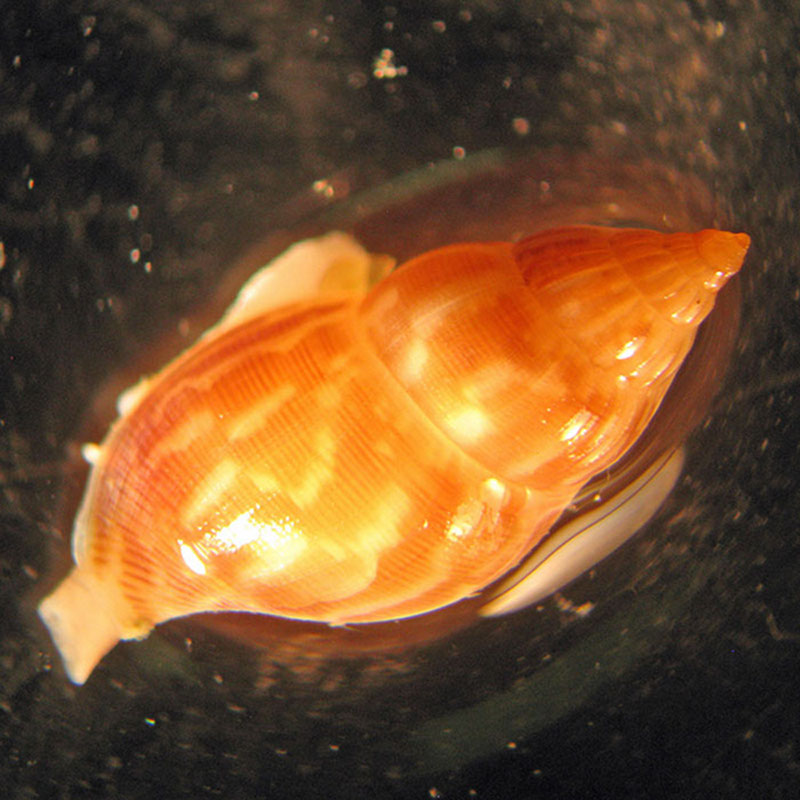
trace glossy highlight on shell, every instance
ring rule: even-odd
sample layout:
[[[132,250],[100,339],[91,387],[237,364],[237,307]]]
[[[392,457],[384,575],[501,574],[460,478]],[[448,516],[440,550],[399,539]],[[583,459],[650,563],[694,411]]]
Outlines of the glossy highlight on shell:
[[[121,415],[94,454],[91,475],[73,530],[74,570],[39,607],[72,680],[83,683],[102,656],[121,639],[141,638],[162,621],[199,612],[242,611],[334,624],[378,622],[425,614],[473,595],[512,571],[546,537],[553,523],[587,481],[619,460],[639,438],[664,397],[719,289],[740,268],[749,244],[748,235],[706,230],[688,235],[574,225],[540,233],[518,241],[457,244],[418,255],[366,291],[369,270],[385,271],[387,258],[371,256],[345,233],[298,243],[249,282],[223,320],[161,372],[137,385],[120,400]]]

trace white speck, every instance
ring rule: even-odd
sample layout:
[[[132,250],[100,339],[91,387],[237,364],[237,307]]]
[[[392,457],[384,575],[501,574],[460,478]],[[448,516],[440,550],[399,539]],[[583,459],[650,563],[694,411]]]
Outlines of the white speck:
[[[93,465],[98,462],[102,452],[101,446],[95,443],[86,443],[82,445],[81,452],[83,458],[88,464]]]
[[[335,193],[335,189],[327,179],[318,179],[312,183],[312,190],[317,194],[329,199],[333,197]]]
[[[615,357],[618,360],[624,360],[633,356],[638,350],[641,343],[639,337],[634,337],[625,344],[617,353]]]
[[[499,480],[495,478],[490,478],[483,482],[483,488],[486,492],[487,498],[492,500],[496,503],[502,502],[505,497],[506,491],[505,485]]]
[[[260,525],[252,519],[253,511],[249,510],[239,516],[214,535],[217,544],[225,551],[236,551],[256,541],[268,530],[267,526]]]
[[[571,418],[562,429],[560,436],[561,441],[566,442],[570,442],[584,433],[588,428],[592,424],[596,421],[596,416],[586,409],[582,409]]]
[[[446,538],[450,541],[457,541],[470,531],[470,528],[455,522],[450,524],[446,532]]]
[[[395,64],[395,55],[393,50],[386,48],[380,51],[380,55],[373,60],[373,77],[380,79],[392,79],[409,74],[407,66],[399,66]]]
[[[520,136],[526,136],[530,133],[531,127],[530,122],[527,118],[521,117],[517,117],[512,120],[512,127],[515,133]]]
[[[186,544],[180,540],[178,540],[181,555],[187,567],[198,575],[206,575],[206,566],[191,546]]]

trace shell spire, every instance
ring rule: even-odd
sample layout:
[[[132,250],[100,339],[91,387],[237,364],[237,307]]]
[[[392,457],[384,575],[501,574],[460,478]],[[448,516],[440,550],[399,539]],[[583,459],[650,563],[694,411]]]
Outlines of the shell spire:
[[[592,226],[571,226],[551,230],[525,238],[514,246],[514,257],[519,264],[525,281],[531,289],[547,293],[552,297],[564,296],[567,302],[574,305],[574,292],[578,287],[603,293],[599,297],[606,297],[612,278],[626,276],[652,307],[676,324],[699,325],[713,307],[714,296],[741,267],[750,243],[748,234],[707,229],[692,233],[667,234],[649,230],[607,228]]]
[[[614,371],[621,378],[649,386],[670,381],[694,342],[694,331],[712,310],[717,293],[740,268],[750,243],[749,235],[709,229],[697,232],[667,234],[649,230],[573,226],[551,230],[525,238],[514,246],[514,257],[527,284],[559,327],[601,368]]]

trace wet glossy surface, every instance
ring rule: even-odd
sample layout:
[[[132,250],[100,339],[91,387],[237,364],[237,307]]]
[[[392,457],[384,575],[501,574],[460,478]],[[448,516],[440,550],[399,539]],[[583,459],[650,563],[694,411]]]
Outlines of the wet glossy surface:
[[[224,2],[191,14],[188,5],[123,4],[95,19],[59,11],[5,12],[3,148],[1,293],[2,419],[0,781],[12,796],[230,797],[468,796],[701,794],[733,798],[764,793],[790,797],[798,779],[797,663],[798,373],[797,94],[786,60],[798,33],[795,16],[771,3],[609,6],[581,2],[466,9],[316,10]],[[247,247],[278,252],[290,241],[350,220],[360,239],[400,242],[411,219],[425,248],[486,227],[516,226],[522,209],[542,210],[544,227],[569,207],[586,222],[637,221],[656,227],[731,223],[754,234],[752,266],[741,279],[742,323],[722,394],[689,441],[685,476],[654,525],[599,569],[538,609],[483,622],[401,656],[392,644],[345,629],[329,640],[288,621],[258,636],[177,624],[137,648],[121,646],[85,688],[75,691],[51,664],[49,639],[35,617],[35,603],[68,557],[59,499],[80,493],[79,422],[106,378],[126,365],[165,360],[153,344],[174,333],[174,352],[203,325],[188,318],[189,307],[209,302],[219,269],[240,257],[246,273],[267,258],[246,256]],[[418,182],[390,192],[396,212],[371,215],[385,194],[354,210],[343,201],[417,168],[433,182],[441,159],[462,190],[451,207],[447,187],[420,208]],[[408,74],[378,78],[374,63],[386,47]],[[528,152],[487,157],[471,179],[469,155],[508,145]],[[108,390],[102,430],[129,375]],[[242,274],[233,276],[215,311],[227,304]],[[499,220],[486,213],[510,189]],[[404,638],[424,642],[431,632],[416,626]],[[369,656],[340,658],[362,646]],[[681,404],[672,418],[686,424]]]
[[[222,320],[172,363],[125,391],[117,403],[120,414],[101,443],[83,446],[93,468],[72,531],[73,571],[38,607],[73,681],[81,684],[117,640],[142,639],[159,623],[197,613],[238,611],[340,625],[389,622],[435,612],[479,594],[545,541],[552,526],[589,480],[601,481],[640,439],[673,383],[720,291],[741,266],[751,241],[747,235],[714,230],[671,234],[628,228],[568,225],[509,242],[455,244],[416,255],[369,288],[366,276],[387,256],[371,256],[343,233],[299,241],[247,282]],[[548,594],[599,561],[636,530],[619,512],[618,533],[595,557],[567,554],[579,544],[589,554],[587,531],[560,552],[562,578]],[[313,269],[321,274],[299,299],[287,303],[270,290]],[[632,513],[643,525],[669,493],[680,472],[679,466],[642,511]],[[631,504],[648,501],[650,494],[631,491]]]

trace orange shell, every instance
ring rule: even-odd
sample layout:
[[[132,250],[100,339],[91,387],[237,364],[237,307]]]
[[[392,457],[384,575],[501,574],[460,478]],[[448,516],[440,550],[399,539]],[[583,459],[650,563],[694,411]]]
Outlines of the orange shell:
[[[363,296],[353,291],[306,299],[217,328],[145,384],[103,442],[75,525],[73,573],[39,607],[74,681],[81,683],[117,640],[145,636],[158,622],[205,611],[247,611],[329,623],[374,622],[422,614],[466,598],[506,573],[540,540],[586,480],[617,461],[642,433],[660,403],[722,285],[742,264],[749,237],[716,231],[668,235],[646,231],[571,226],[508,243],[454,245],[417,256]]]

